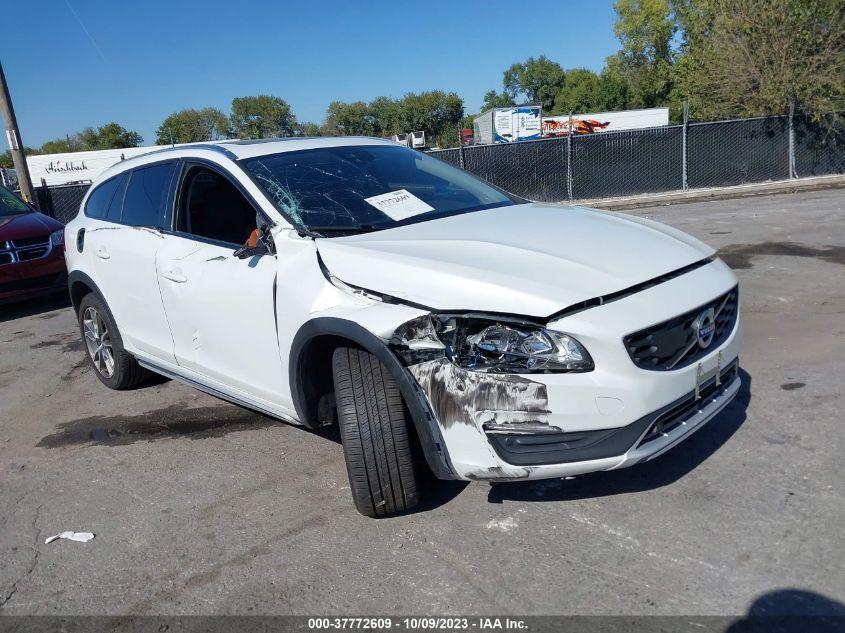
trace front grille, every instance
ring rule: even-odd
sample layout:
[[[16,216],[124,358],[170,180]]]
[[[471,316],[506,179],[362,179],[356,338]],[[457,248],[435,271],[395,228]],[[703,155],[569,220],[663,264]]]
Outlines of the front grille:
[[[5,264],[30,261],[39,259],[47,256],[51,252],[50,235],[45,236],[28,237],[0,243],[0,265]]]
[[[715,376],[703,384],[699,390],[699,397],[693,392],[675,403],[655,420],[638,445],[642,446],[667,434],[692,417],[722,394],[731,384],[738,374],[738,361],[733,361],[728,367],[721,370],[718,382]]]
[[[46,247],[49,243],[49,235],[45,236],[41,236],[17,239],[12,241],[12,246],[15,248],[26,248],[36,246],[41,246]]]
[[[633,362],[642,369],[664,371],[683,368],[697,361],[726,340],[735,327],[738,313],[738,288],[734,287],[729,292],[706,304],[676,317],[624,337],[624,343]],[[698,343],[698,337],[694,325],[699,316],[711,308],[714,312],[714,334],[709,344],[703,349]]]
[[[49,252],[49,246],[44,246],[42,247],[30,248],[18,250],[17,255],[19,261],[27,261],[42,258]]]

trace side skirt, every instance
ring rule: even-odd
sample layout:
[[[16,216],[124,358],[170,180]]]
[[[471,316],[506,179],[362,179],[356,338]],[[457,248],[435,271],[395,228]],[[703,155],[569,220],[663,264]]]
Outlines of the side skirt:
[[[196,389],[218,398],[255,411],[291,424],[302,425],[297,419],[290,415],[285,414],[245,395],[237,395],[230,392],[225,392],[215,387],[205,383],[196,378],[190,377],[178,372],[137,356],[138,363],[143,367],[153,372],[184,383]]]

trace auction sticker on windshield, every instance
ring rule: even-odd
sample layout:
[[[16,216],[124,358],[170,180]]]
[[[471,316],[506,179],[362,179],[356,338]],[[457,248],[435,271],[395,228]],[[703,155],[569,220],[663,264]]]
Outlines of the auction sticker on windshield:
[[[395,221],[399,221],[435,210],[435,209],[403,188],[398,190],[375,196],[364,198],[366,202],[383,212]]]

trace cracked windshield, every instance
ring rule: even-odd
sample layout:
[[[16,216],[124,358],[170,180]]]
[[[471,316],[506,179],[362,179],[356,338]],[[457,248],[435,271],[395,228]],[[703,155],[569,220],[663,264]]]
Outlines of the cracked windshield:
[[[244,161],[244,165],[281,211],[299,226],[328,235],[377,230],[438,217],[515,204],[518,200],[452,166],[414,150],[398,146],[379,145],[333,147],[280,153]]]

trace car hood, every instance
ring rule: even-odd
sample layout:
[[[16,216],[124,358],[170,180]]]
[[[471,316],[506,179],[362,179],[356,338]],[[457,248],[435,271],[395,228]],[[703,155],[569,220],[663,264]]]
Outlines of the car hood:
[[[714,249],[679,231],[642,218],[578,207],[533,203],[468,213],[365,234],[334,238],[317,238],[317,249],[331,274],[346,283],[439,310],[499,312],[544,318],[582,301],[619,291],[683,267],[714,254]]]
[[[21,214],[6,216],[0,216],[0,241],[20,239],[45,235],[61,228],[63,225],[57,221],[49,217],[37,212],[30,212]]]

